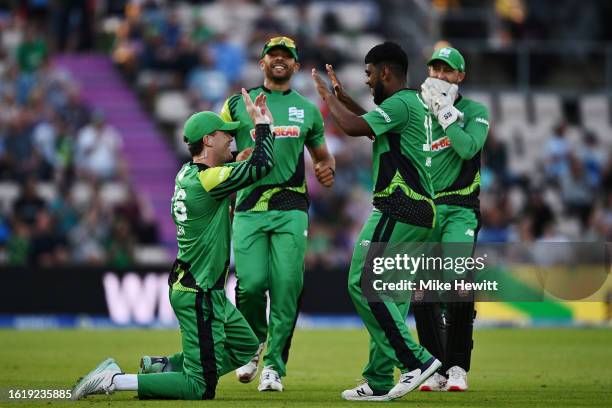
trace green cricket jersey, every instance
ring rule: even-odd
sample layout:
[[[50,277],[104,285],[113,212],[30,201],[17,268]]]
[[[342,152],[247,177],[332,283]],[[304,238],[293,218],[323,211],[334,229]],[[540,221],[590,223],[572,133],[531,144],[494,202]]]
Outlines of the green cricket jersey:
[[[254,183],[270,172],[274,164],[274,158],[272,152],[274,137],[268,125],[258,125],[257,130],[257,139],[255,143],[255,149],[248,160],[225,164],[212,168],[202,164],[190,162],[183,165],[175,178],[175,189],[171,205],[172,216],[177,229],[178,253],[169,281],[174,290],[193,291],[212,289],[222,284],[229,265],[230,245],[230,194]]]
[[[299,210],[307,212],[309,202],[308,201],[304,167],[304,146],[316,147],[324,143],[324,126],[322,116],[317,106],[292,89],[284,92],[270,90],[262,86],[248,90],[249,94],[253,99],[262,92],[267,93],[267,104],[273,116],[275,139],[274,146],[275,166],[266,177],[237,193],[236,211]],[[244,105],[241,94],[236,94],[226,100],[220,115],[225,121],[238,121],[242,124],[236,131],[236,142],[238,151],[253,146],[253,125]]]
[[[376,136],[373,146],[373,155],[374,207],[399,221],[428,228],[433,228],[435,216],[435,207],[433,201],[433,188],[428,168],[431,164],[430,150],[431,138],[431,120],[427,108],[415,90],[402,89],[384,100],[380,106],[362,116],[369,125]]]
[[[433,122],[432,163],[430,170],[435,192],[435,204],[443,204],[456,205],[469,208],[479,208],[481,151],[484,145],[489,129],[489,116],[486,107],[476,102],[460,96],[455,102],[454,106],[464,114],[463,121],[451,124],[445,131],[434,117]]]

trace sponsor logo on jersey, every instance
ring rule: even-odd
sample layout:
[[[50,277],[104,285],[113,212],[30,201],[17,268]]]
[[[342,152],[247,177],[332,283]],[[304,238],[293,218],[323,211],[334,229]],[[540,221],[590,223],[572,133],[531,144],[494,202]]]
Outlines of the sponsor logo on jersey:
[[[273,126],[273,131],[277,139],[282,138],[299,138],[301,130],[299,126],[291,125],[293,126]],[[251,128],[250,135],[253,141],[255,141],[255,130]]]
[[[370,245],[371,241],[369,240],[363,240],[360,242],[360,246],[363,247],[368,247]]]
[[[474,237],[475,233],[473,229],[467,229],[465,233],[465,235],[469,236]]]
[[[489,121],[483,118],[478,117],[478,118],[475,119],[476,122],[481,123],[487,126],[488,128],[489,124]]]
[[[447,135],[443,137],[432,142],[431,151],[439,151],[447,148],[451,146],[451,142]]]
[[[299,109],[296,107],[289,107],[288,112],[288,120],[293,122],[304,123],[304,109]]]
[[[384,110],[379,107],[378,106],[375,110],[382,116],[387,123],[389,123],[391,122],[391,118],[389,116]]]

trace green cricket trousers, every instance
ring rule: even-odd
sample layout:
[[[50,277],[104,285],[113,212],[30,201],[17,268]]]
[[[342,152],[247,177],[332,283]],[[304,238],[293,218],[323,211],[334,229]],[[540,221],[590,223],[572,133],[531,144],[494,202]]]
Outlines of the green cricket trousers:
[[[183,291],[170,289],[170,301],[179,323],[181,334],[183,351],[170,357],[170,362],[174,371],[155,374],[138,375],[138,397],[144,399],[179,399],[190,400],[213,399],[219,377],[247,363],[257,352],[259,343],[252,330],[242,315],[226,297],[223,287],[206,291],[198,290]]]
[[[410,302],[376,299],[376,293],[370,292],[366,298],[362,290],[370,283],[364,281],[367,277],[366,271],[367,261],[372,256],[371,243],[398,243],[427,242],[433,230],[397,221],[387,215],[375,210],[365,224],[356,243],[348,277],[348,290],[355,307],[370,335],[369,360],[363,372],[363,376],[374,391],[387,392],[394,386],[393,377],[393,367],[399,368],[401,372],[411,371],[419,367],[433,356],[414,340],[405,322],[407,317]]]
[[[286,367],[293,333],[298,315],[304,276],[304,262],[307,240],[308,216],[305,212],[297,210],[280,211],[272,210],[263,212],[236,212],[233,223],[233,245],[237,280],[236,295],[236,305],[248,322],[261,343],[267,342],[267,349],[263,360],[265,366],[271,366],[282,376],[286,376]],[[269,324],[266,316],[267,301],[266,290],[270,299],[270,309]]]

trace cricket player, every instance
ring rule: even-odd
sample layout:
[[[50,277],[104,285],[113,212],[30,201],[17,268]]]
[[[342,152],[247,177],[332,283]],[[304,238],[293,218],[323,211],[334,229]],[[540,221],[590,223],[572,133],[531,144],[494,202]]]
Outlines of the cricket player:
[[[458,94],[458,86],[465,78],[465,60],[457,48],[443,47],[434,51],[428,63],[428,77],[422,85],[422,97],[428,105],[433,116],[432,166],[429,168],[434,186],[437,217],[434,240],[442,243],[443,255],[471,257],[479,228],[479,205],[481,154],[489,129],[489,115],[486,107]],[[472,335],[475,312],[473,300],[468,292],[463,299],[456,299],[443,305],[431,302],[416,302],[413,306],[420,343],[443,362],[443,366],[419,388],[423,391],[464,391],[468,389],[467,378],[473,345]],[[455,271],[447,271],[445,278],[453,275]]]
[[[242,92],[245,110],[255,126],[254,137],[255,147],[248,160],[230,163],[225,163],[232,158],[230,147],[232,137],[229,132],[238,128],[239,122],[226,122],[213,112],[199,112],[189,117],[184,127],[184,137],[193,160],[183,165],[175,179],[175,189],[171,207],[173,220],[177,227],[178,255],[169,277],[170,301],[180,325],[183,351],[169,357],[147,358],[145,374],[124,374],[114,360],[110,358],[104,361],[77,383],[72,392],[72,399],[79,399],[90,394],[107,393],[126,390],[138,392],[139,398],[179,399],[190,400],[213,399],[219,377],[246,363],[257,353],[259,341],[242,315],[225,296],[224,286],[229,267],[230,243],[230,195],[267,175],[274,166],[273,149],[274,137],[271,131],[272,117],[266,103],[266,93],[259,94],[253,103],[244,88]]]
[[[365,297],[364,290],[368,284],[366,271],[369,266],[373,243],[428,242],[435,222],[435,208],[433,200],[433,188],[428,169],[430,136],[428,109],[416,90],[406,89],[408,60],[404,51],[396,43],[386,42],[372,48],[365,57],[366,83],[371,89],[377,108],[367,113],[344,92],[331,67],[327,66],[335,94],[329,91],[326,84],[313,68],[312,74],[317,90],[339,127],[349,136],[369,136],[374,139],[373,154],[374,209],[358,237],[350,267],[348,279],[349,294],[370,335],[369,360],[363,372],[364,382],[356,387],[342,392],[342,398],[349,400],[384,401],[399,398],[416,388],[440,367],[441,363],[413,339],[405,322],[410,301],[397,302],[376,298],[376,291]],[[393,383],[393,367],[398,367],[401,372],[398,384]]]
[[[335,161],[328,151],[324,140],[324,126],[321,114],[316,106],[290,87],[291,76],[299,69],[297,48],[293,40],[287,37],[274,37],[264,44],[259,64],[264,76],[263,85],[249,90],[251,96],[263,93],[267,96],[267,104],[275,119],[274,131],[275,135],[274,150],[276,165],[268,176],[238,192],[233,223],[233,245],[237,280],[236,305],[251,326],[260,342],[260,352],[247,364],[235,371],[240,382],[247,383],[256,378],[260,355],[267,341],[267,347],[263,360],[263,367],[258,387],[258,391],[283,391],[281,377],[285,376],[291,341],[298,314],[302,290],[308,226],[308,198],[304,167],[304,145],[308,148],[314,163],[316,176],[322,185],[331,187],[334,181]],[[220,116],[227,121],[237,121],[241,124],[236,130],[236,145],[240,151],[253,146],[253,126],[239,94],[227,98]],[[266,315],[267,305],[266,291],[270,301],[269,323]]]

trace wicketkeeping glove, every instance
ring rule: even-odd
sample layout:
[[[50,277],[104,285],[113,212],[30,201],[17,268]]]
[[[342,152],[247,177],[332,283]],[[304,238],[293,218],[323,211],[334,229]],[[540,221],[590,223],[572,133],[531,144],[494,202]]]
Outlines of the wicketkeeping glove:
[[[436,78],[427,78],[421,86],[422,91],[421,94],[424,101],[437,118],[439,123],[445,129],[451,124],[458,120],[463,120],[463,114],[453,106],[455,100],[458,92],[458,86]]]
[[[422,86],[436,93],[449,96],[454,100],[456,98],[458,91],[458,87],[456,84],[452,84],[446,81],[436,78],[428,77],[424,82]]]
[[[453,123],[457,121],[463,121],[463,113],[456,108],[451,104],[449,105],[445,105],[438,109],[436,116],[439,123],[443,128],[445,130]]]

